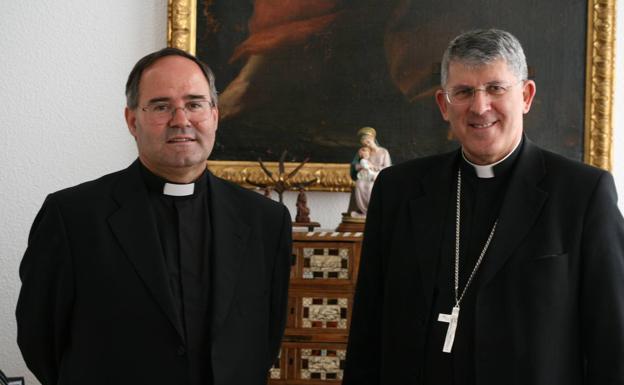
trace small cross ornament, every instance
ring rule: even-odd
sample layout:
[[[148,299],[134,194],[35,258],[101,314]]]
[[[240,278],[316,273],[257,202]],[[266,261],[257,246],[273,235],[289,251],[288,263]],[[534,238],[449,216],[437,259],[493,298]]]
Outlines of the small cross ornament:
[[[455,306],[452,310],[451,314],[440,313],[437,321],[449,323],[443,348],[443,352],[447,353],[451,352],[454,341],[458,320],[459,310],[460,310],[459,306]]]

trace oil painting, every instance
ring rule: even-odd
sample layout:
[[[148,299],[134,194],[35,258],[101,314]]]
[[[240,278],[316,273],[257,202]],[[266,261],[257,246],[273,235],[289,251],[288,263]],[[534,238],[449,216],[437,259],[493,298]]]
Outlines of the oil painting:
[[[210,65],[215,72],[219,94],[220,125],[212,158],[219,161],[274,161],[285,150],[301,159],[305,157],[320,164],[343,164],[349,162],[358,145],[356,131],[365,126],[375,127],[379,141],[391,154],[393,163],[450,150],[457,147],[435,104],[433,95],[439,84],[441,56],[449,40],[461,32],[476,28],[500,28],[512,32],[523,43],[532,79],[537,82],[537,94],[531,111],[525,118],[525,131],[531,140],[566,157],[588,161],[594,116],[596,89],[588,67],[603,52],[593,53],[594,10],[587,0],[561,0],[531,3],[487,0],[469,0],[459,3],[449,0],[422,1],[396,0],[198,0],[191,4],[196,24],[190,34],[196,55]],[[597,127],[592,133],[602,137],[606,128]],[[599,147],[597,155],[606,156]]]

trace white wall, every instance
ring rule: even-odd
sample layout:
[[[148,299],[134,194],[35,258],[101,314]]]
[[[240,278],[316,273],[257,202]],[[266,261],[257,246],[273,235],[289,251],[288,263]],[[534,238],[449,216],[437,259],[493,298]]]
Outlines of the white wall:
[[[38,1],[3,1],[0,19],[0,127],[0,294],[0,369],[13,376],[25,376],[28,385],[37,383],[26,369],[16,344],[16,329],[14,311],[19,289],[18,266],[25,248],[30,224],[47,193],[69,186],[124,167],[135,157],[135,148],[126,128],[123,114],[125,81],[129,71],[140,56],[166,45],[166,14],[167,0],[118,0],[96,1],[66,0],[62,1],[42,0]]]
[[[123,88],[127,74],[139,57],[165,45],[167,0],[110,0],[98,2],[41,0],[37,2],[19,1],[4,1],[0,18],[0,75],[0,113],[2,129],[0,155],[0,297],[0,369],[13,376],[25,376],[28,384],[37,383],[24,366],[17,346],[14,310],[20,286],[18,268],[32,221],[46,194],[126,166],[135,156],[134,145],[125,127],[122,110],[124,105]],[[312,219],[320,222],[324,228],[335,228],[349,200],[346,193],[310,193],[309,198]],[[614,172],[619,191],[624,193],[624,113],[616,110]],[[618,46],[618,75],[624,74],[624,1],[618,4],[619,33]],[[624,106],[624,75],[617,76],[615,105]],[[294,194],[287,194],[286,202],[294,216]]]

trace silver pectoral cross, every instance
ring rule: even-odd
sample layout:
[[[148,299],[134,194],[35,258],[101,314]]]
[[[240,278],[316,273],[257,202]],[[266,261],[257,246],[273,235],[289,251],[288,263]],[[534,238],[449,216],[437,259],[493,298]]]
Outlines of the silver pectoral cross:
[[[437,321],[449,323],[443,348],[443,352],[447,353],[451,352],[454,341],[457,325],[460,307],[455,305],[452,310],[451,314],[446,314],[440,313]]]

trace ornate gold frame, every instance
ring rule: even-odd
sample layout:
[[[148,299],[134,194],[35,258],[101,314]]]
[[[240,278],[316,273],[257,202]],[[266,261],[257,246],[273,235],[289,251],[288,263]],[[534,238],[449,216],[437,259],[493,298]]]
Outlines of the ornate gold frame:
[[[588,9],[586,76],[584,162],[608,170],[612,168],[612,119],[614,84],[615,17],[615,6],[616,0],[588,0]]]
[[[609,170],[611,169],[612,147],[612,125],[615,30],[615,0],[588,0],[586,76],[584,149],[584,161],[589,164]],[[197,0],[168,0],[168,45],[179,48],[191,53],[195,54],[196,15]],[[319,181],[311,187],[312,190],[335,191],[348,191],[351,187],[352,182],[349,175],[349,164],[308,163],[298,174],[295,182],[309,180],[313,175]],[[256,162],[238,161],[209,161],[208,166],[216,175],[244,185],[246,178],[262,182],[268,180]],[[277,169],[277,163],[266,163],[270,169]],[[286,164],[287,170],[291,170],[298,164]]]

